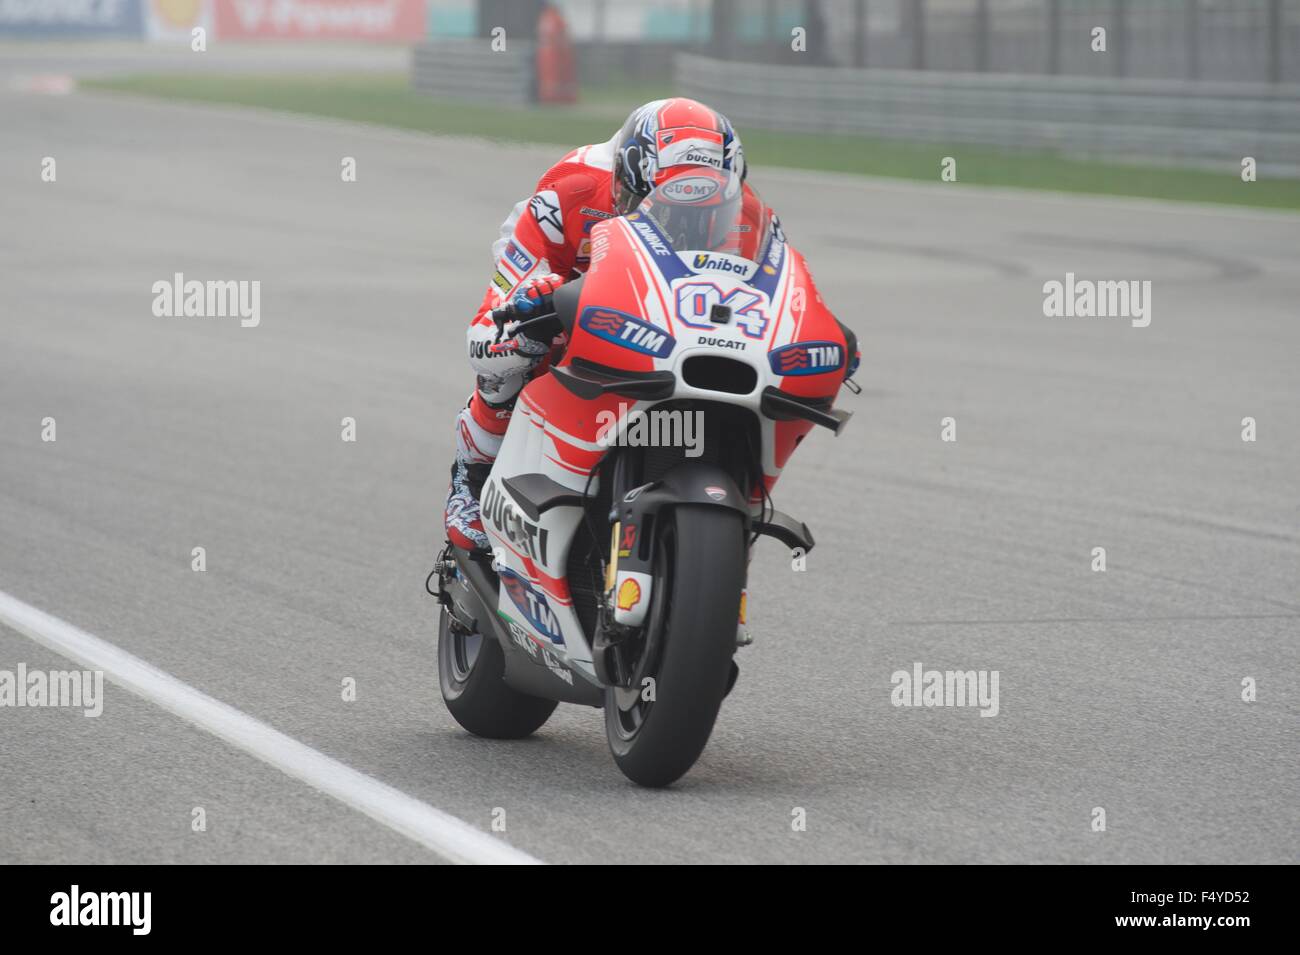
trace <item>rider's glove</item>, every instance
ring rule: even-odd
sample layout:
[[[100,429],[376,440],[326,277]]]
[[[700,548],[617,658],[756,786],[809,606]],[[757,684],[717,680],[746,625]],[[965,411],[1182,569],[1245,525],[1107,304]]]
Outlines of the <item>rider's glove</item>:
[[[536,340],[514,330],[520,322],[554,313],[553,293],[565,281],[557,273],[532,278],[518,289],[509,303],[510,309],[517,317],[515,321],[502,324],[500,341],[488,347],[488,352],[493,355],[517,354],[536,357],[544,355],[550,351],[553,343]]]
[[[517,323],[507,323],[505,330],[510,336],[497,343],[490,345],[487,350],[490,355],[497,356],[517,354],[532,357],[539,357],[548,353],[551,349],[552,344],[533,340],[522,333],[512,332]]]
[[[511,306],[521,319],[528,319],[552,313],[554,309],[552,295],[565,281],[559,274],[551,273],[546,275],[532,278],[522,285],[515,293],[510,302]]]

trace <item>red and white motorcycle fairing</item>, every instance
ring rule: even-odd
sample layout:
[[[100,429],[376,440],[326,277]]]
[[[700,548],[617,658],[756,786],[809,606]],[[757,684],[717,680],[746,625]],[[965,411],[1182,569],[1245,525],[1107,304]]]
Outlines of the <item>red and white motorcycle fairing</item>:
[[[570,549],[583,518],[579,506],[553,507],[532,522],[512,500],[501,482],[516,476],[540,474],[579,494],[596,494],[599,478],[591,472],[624,433],[630,411],[649,409],[668,400],[695,399],[747,408],[758,421],[763,482],[770,491],[797,444],[814,425],[808,420],[777,420],[763,413],[764,392],[772,390],[829,407],[853,358],[853,343],[822,301],[802,256],[786,242],[777,222],[762,219],[757,254],[752,259],[720,252],[676,252],[652,216],[640,211],[598,224],[592,231],[591,267],[584,277],[566,352],[557,367],[607,368],[630,373],[671,372],[676,380],[670,399],[638,400],[611,393],[588,399],[580,397],[549,372],[524,387],[484,491],[483,520],[502,582],[498,611],[509,623],[514,641],[556,672],[599,686],[592,660],[591,634],[584,632],[566,576]],[[692,358],[718,356],[752,369],[754,385],[743,392],[710,390],[708,377],[691,373]],[[620,623],[639,623],[635,613],[649,604],[651,580],[637,580],[637,606],[616,610]],[[749,498],[751,512],[758,515],[762,497],[756,487]],[[610,419],[602,411],[619,417],[612,436],[599,426]],[[716,321],[718,307],[729,310],[729,318]]]

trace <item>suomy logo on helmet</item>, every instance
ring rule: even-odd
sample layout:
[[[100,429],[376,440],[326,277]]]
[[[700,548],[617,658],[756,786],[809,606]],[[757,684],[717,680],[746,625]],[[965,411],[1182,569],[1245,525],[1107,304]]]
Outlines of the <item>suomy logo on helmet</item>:
[[[677,342],[673,336],[634,316],[614,309],[594,306],[587,306],[579,319],[579,327],[602,339],[637,352],[661,359],[671,353]]]
[[[714,196],[718,192],[719,184],[715,179],[705,176],[679,176],[661,186],[659,192],[665,199],[684,204],[703,202]]]
[[[774,373],[783,376],[795,376],[821,374],[841,368],[843,361],[843,349],[839,344],[825,341],[797,342],[769,352],[769,360]]]

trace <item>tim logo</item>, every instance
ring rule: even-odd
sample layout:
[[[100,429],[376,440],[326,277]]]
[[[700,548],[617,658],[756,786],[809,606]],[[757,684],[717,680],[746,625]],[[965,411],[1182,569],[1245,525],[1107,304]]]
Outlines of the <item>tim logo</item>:
[[[512,571],[503,567],[499,571],[501,582],[512,602],[519,611],[536,630],[556,645],[564,646],[564,641],[557,618],[549,606],[544,595],[539,592],[528,582]]]
[[[589,306],[583,312],[579,320],[579,326],[599,338],[646,355],[662,358],[671,353],[676,343],[673,336],[629,314],[603,307]]]
[[[769,353],[770,366],[775,374],[785,376],[815,375],[839,369],[843,362],[843,349],[839,344],[822,341],[796,343],[784,346]]]
[[[512,241],[506,246],[505,255],[509,261],[521,274],[526,273],[534,267],[534,260],[522,250]]]

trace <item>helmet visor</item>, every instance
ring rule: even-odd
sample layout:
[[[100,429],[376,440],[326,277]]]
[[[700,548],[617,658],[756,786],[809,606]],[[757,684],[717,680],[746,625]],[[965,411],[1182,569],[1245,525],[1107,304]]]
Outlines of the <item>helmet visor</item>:
[[[744,190],[740,176],[732,172],[700,171],[692,170],[673,177],[655,187],[638,206],[638,211],[654,221],[676,252],[708,251],[729,253],[755,259],[758,244],[767,233],[766,205],[750,190]]]

